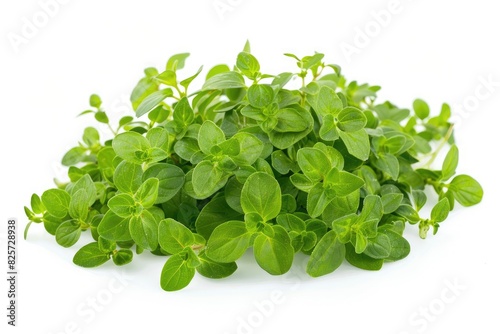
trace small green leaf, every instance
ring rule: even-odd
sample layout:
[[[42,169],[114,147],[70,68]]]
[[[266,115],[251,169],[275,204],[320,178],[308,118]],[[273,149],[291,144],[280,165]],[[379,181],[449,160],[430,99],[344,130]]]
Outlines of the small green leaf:
[[[320,216],[328,205],[333,199],[332,197],[327,194],[321,183],[316,183],[310,190],[307,197],[307,211],[309,215],[313,218]]]
[[[230,207],[226,201],[227,197],[219,196],[220,197],[215,197],[207,204],[203,208],[197,218],[195,224],[197,233],[208,239],[216,227],[230,220],[242,220],[243,216],[241,213],[234,210]],[[228,191],[229,183],[226,186],[226,192]],[[236,183],[240,183],[237,180]]]
[[[258,213],[266,222],[276,217],[279,213],[281,209],[281,190],[278,183],[274,177],[264,172],[257,172],[248,177],[243,187],[241,198],[241,205],[245,214],[252,213]]]
[[[219,263],[212,260],[208,257],[203,250],[198,256],[200,261],[200,265],[196,267],[196,271],[202,275],[202,276],[214,279],[218,279],[227,277],[233,274],[237,270],[237,266],[235,262],[225,263]]]
[[[87,149],[83,147],[75,147],[71,149],[63,156],[61,163],[65,166],[72,166],[77,164],[83,161],[86,157]]]
[[[69,213],[71,217],[80,221],[85,221],[88,215],[89,211],[88,201],[87,196],[84,189],[81,189],[72,195],[69,206]]]
[[[185,177],[184,173],[181,168],[174,165],[163,163],[158,163],[149,166],[144,172],[142,178],[143,181],[153,178],[159,179],[158,194],[156,199],[155,204],[165,203],[177,194],[182,187],[184,183]]]
[[[480,184],[473,178],[467,175],[457,175],[451,182],[449,186],[449,190],[453,193],[454,198],[462,205],[466,207],[478,204],[482,200],[483,194],[483,190]]]
[[[360,178],[353,174],[345,171],[340,171],[336,168],[332,168],[327,174],[324,182],[326,187],[334,191],[336,195],[342,197],[346,196],[360,188],[364,185],[364,181]]]
[[[81,230],[80,223],[75,220],[68,220],[59,226],[56,231],[56,240],[58,244],[64,247],[70,247],[76,243],[79,239],[81,234]]]
[[[207,256],[214,261],[222,263],[230,263],[236,261],[243,255],[250,245],[253,233],[249,232],[245,223],[240,221],[229,221],[216,227],[211,235],[206,248]]]
[[[202,125],[199,131],[198,138],[198,143],[202,152],[206,154],[211,154],[211,148],[216,145],[220,144],[226,140],[224,132],[217,126],[214,122],[207,120]]]
[[[275,224],[272,228],[274,235],[271,237],[261,232],[256,238],[254,242],[254,255],[259,266],[272,275],[280,275],[286,273],[291,267],[293,260],[294,252],[289,235],[283,227]]]
[[[355,157],[359,159],[364,161],[368,159],[370,152],[370,143],[368,135],[365,129],[362,129],[357,131],[351,132],[339,132],[340,137],[347,148],[348,152]]]
[[[133,260],[133,252],[129,249],[121,249],[112,254],[112,259],[115,265],[120,266],[125,265],[129,263]]]
[[[365,254],[357,254],[355,251],[353,246],[349,244],[346,244],[346,260],[352,265],[361,269],[368,270],[377,271],[381,269],[383,265],[384,261],[383,259],[375,259]]]
[[[110,258],[108,254],[101,251],[99,247],[97,242],[93,242],[86,245],[77,251],[73,258],[73,263],[82,267],[91,268],[99,266],[107,262]]]
[[[181,53],[173,55],[169,58],[166,65],[166,69],[174,71],[179,70],[184,68],[186,59],[190,56],[190,53]]]
[[[333,231],[329,231],[323,236],[314,249],[308,262],[306,272],[313,277],[319,277],[330,273],[336,270],[342,263],[345,257],[345,245],[339,241],[335,232]]]
[[[206,198],[210,196],[220,189],[226,184],[227,180],[230,175],[223,171],[219,168],[209,161],[203,161],[194,168],[192,175],[192,183],[193,189],[196,194],[199,198]]]
[[[178,124],[184,127],[186,127],[193,122],[195,117],[194,114],[193,110],[188,101],[187,97],[184,97],[176,104],[174,109],[173,116],[174,121]]]
[[[451,178],[455,174],[459,159],[459,152],[457,147],[454,143],[450,148],[444,160],[442,167],[442,174],[441,179],[442,181],[446,181]]]
[[[154,205],[158,196],[159,182],[158,178],[149,178],[143,182],[141,186],[138,189],[135,194],[135,199],[145,208],[149,208]]]
[[[306,147],[307,148],[302,148],[297,151],[297,160],[301,170],[312,182],[317,182],[322,181],[328,172],[332,167],[328,158],[325,153],[318,149]]]
[[[358,109],[354,107],[347,107],[342,110],[338,115],[338,123],[337,125],[340,130],[347,132],[353,132],[358,131],[364,128],[367,122],[366,116]]]
[[[420,99],[416,99],[413,103],[413,108],[417,117],[423,120],[424,119],[428,117],[430,113],[430,109],[427,103],[424,101]]]
[[[102,103],[102,101],[99,95],[95,94],[92,94],[89,99],[89,105],[92,107],[96,108],[100,108]]]
[[[173,92],[171,88],[167,88],[162,90],[157,91],[147,96],[138,107],[136,111],[136,117],[140,117],[148,113],[155,108],[162,102],[167,98],[173,96]]]
[[[269,106],[273,102],[274,98],[274,91],[271,86],[267,85],[259,84],[255,84],[250,86],[248,90],[247,95],[250,105],[256,108],[263,108]]]
[[[122,161],[116,168],[113,179],[116,187],[122,192],[131,194],[135,193],[142,183],[143,172],[141,166],[137,164],[131,163],[126,161]]]
[[[323,116],[330,114],[336,116],[343,109],[343,105],[340,99],[337,95],[331,88],[325,86],[320,89],[317,97],[316,104],[314,107],[316,112]]]
[[[256,78],[259,73],[260,69],[260,67],[259,63],[255,57],[248,52],[239,52],[237,59],[236,65],[241,72],[246,76],[252,80]]]
[[[130,218],[124,218],[117,215],[110,209],[104,216],[97,229],[100,236],[102,236],[107,239],[117,241],[128,241],[132,239],[130,234],[129,227]]]
[[[42,194],[41,199],[44,206],[50,214],[58,218],[64,218],[68,213],[71,198],[69,194],[65,191],[60,189],[49,189]]]
[[[181,254],[175,254],[168,259],[163,268],[161,273],[160,284],[162,289],[166,291],[176,291],[182,289],[188,285],[193,278],[195,273],[195,269],[188,266],[187,262]]]
[[[231,71],[229,72],[225,72],[217,74],[207,79],[203,86],[202,90],[220,90],[234,88],[241,88],[245,87],[245,81],[241,74]]]
[[[131,216],[135,211],[136,204],[134,198],[128,194],[124,193],[116,195],[109,199],[108,203],[108,207],[118,216],[123,218],[127,218]]]
[[[151,148],[148,140],[137,132],[125,132],[117,135],[113,140],[112,145],[114,150],[118,156],[128,162],[139,164],[143,163],[144,159],[138,158],[138,153],[148,152],[146,151]]]
[[[447,218],[450,211],[450,206],[449,202],[447,198],[443,198],[434,206],[431,212],[431,218],[433,221],[438,223],[443,222]]]
[[[158,237],[160,246],[166,251],[171,254],[176,254],[181,252],[187,247],[192,246],[195,242],[195,238],[193,234],[187,227],[171,218],[167,218],[169,219],[162,220],[159,225],[159,233]]]
[[[130,235],[137,245],[145,249],[152,250],[156,249],[158,245],[158,224],[154,216],[147,210],[143,210],[139,216],[134,216],[130,218],[129,227]]]

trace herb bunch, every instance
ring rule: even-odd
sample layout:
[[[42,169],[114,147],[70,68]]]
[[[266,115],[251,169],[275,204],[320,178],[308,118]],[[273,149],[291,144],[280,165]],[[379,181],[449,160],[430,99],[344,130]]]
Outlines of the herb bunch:
[[[186,287],[197,272],[208,278],[225,278],[237,270],[236,262],[250,247],[259,266],[272,275],[284,274],[290,269],[296,252],[309,254],[306,272],[314,278],[333,272],[346,260],[352,265],[366,270],[379,270],[385,262],[401,260],[410,253],[410,244],[402,235],[407,224],[418,226],[420,237],[424,239],[430,229],[435,234],[457,202],[463,206],[475,205],[481,201],[484,192],[478,182],[468,175],[455,175],[458,162],[458,149],[454,142],[449,106],[444,103],[438,115],[431,116],[428,104],[419,98],[413,102],[413,110],[398,107],[390,102],[376,103],[376,94],[380,87],[346,80],[339,66],[326,64],[321,53],[301,58],[286,54],[298,66],[294,71],[275,75],[262,73],[258,60],[251,54],[248,42],[243,52],[239,53],[234,68],[219,64],[210,70],[201,89],[193,92],[187,90],[203,69],[182,80],[178,77],[189,53],[172,55],[163,71],[148,67],[130,96],[135,115],[122,116],[117,125],[112,125],[97,94],[90,97],[91,108],[81,114],[92,114],[98,122],[108,125],[115,137],[104,141],[96,128],[86,127],[81,142],[64,155],[61,163],[68,167],[69,183],[57,182],[57,186],[31,198],[31,208],[24,207],[29,220],[24,237],[32,223],[41,223],[62,247],[72,247],[84,232],[89,231],[94,241],[77,250],[73,260],[78,266],[95,267],[112,260],[116,265],[125,265],[144,251],[168,257],[161,273],[160,283],[163,290],[172,291]],[[426,189],[434,189],[439,201],[431,204],[430,217],[422,217],[421,210],[427,201]],[[449,148],[440,170],[430,168],[441,149]]]

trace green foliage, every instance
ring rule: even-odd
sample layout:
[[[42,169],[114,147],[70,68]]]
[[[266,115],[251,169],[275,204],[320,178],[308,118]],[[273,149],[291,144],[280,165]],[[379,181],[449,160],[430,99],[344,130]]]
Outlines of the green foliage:
[[[450,107],[444,103],[438,116],[433,116],[429,104],[418,98],[411,109],[399,108],[392,103],[375,101],[379,87],[346,80],[338,65],[325,64],[323,54],[300,57],[286,53],[298,65],[294,72],[266,75],[247,44],[238,55],[234,66],[218,65],[209,70],[199,90],[189,88],[203,70],[182,76],[188,53],[176,54],[168,60],[163,70],[147,68],[129,98],[136,115],[124,115],[115,125],[111,124],[99,95],[90,95],[89,108],[81,114],[92,114],[97,121],[109,127],[114,137],[102,138],[96,127],[85,128],[80,144],[69,149],[61,163],[68,167],[68,181],[31,198],[30,205],[24,208],[29,221],[24,235],[32,224],[42,224],[62,247],[73,247],[84,232],[89,231],[94,241],[80,248],[74,256],[74,263],[83,267],[95,267],[111,262],[119,266],[127,264],[144,251],[168,257],[161,272],[160,287],[168,292],[187,287],[196,274],[215,279],[227,277],[238,269],[236,262],[251,248],[257,265],[273,276],[289,272],[298,251],[309,256],[306,272],[315,278],[335,271],[345,260],[352,265],[367,270],[379,270],[385,262],[401,260],[410,253],[410,245],[403,235],[406,225],[417,225],[423,239],[432,228],[434,235],[459,203],[464,207],[478,204],[484,195],[480,184],[467,174],[456,175],[460,153],[454,142]],[[440,169],[434,169],[433,163],[440,151],[449,146]],[[296,76],[303,85],[295,89],[288,84]],[[430,217],[421,217],[425,205],[429,205]],[[435,196],[427,196],[433,189]]]

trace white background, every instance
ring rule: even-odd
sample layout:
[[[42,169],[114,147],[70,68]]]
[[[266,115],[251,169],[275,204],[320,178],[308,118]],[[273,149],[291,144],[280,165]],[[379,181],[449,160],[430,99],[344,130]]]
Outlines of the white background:
[[[129,333],[151,331],[178,333],[258,333],[313,332],[406,334],[421,333],[499,333],[498,301],[500,297],[497,247],[499,234],[498,195],[498,129],[500,98],[499,12],[490,0],[462,1],[401,0],[394,13],[376,20],[374,15],[393,8],[389,0],[337,1],[192,0],[160,1],[62,1],[45,23],[42,4],[50,0],[1,1],[0,10],[0,86],[2,109],[0,211],[2,240],[1,251],[5,255],[5,228],[8,217],[17,217],[21,228],[27,223],[23,210],[33,192],[40,193],[52,186],[52,179],[65,173],[59,166],[60,157],[79,140],[84,127],[91,123],[91,117],[74,117],[87,107],[88,95],[98,92],[113,119],[130,110],[126,99],[146,66],[162,67],[172,53],[192,52],[184,76],[192,74],[202,63],[206,70],[217,63],[233,64],[246,39],[251,40],[253,53],[260,61],[264,72],[278,73],[283,70],[294,70],[294,61],[282,56],[285,51],[307,56],[315,51],[326,53],[326,61],[340,64],[348,78],[383,86],[379,96],[407,108],[415,97],[426,98],[435,114],[445,100],[453,106],[457,123],[456,136],[460,151],[459,172],[473,175],[485,188],[484,202],[468,210],[458,206],[436,235],[420,241],[415,227],[409,227],[406,234],[412,245],[412,253],[403,261],[387,265],[379,272],[362,271],[345,264],[333,274],[315,280],[302,274],[305,259],[299,256],[290,274],[274,278],[261,271],[248,253],[239,263],[240,269],[230,278],[217,282],[196,276],[189,288],[176,293],[164,293],[159,286],[159,275],[165,259],[143,254],[130,265],[120,269],[108,264],[92,271],[72,265],[72,254],[89,239],[84,239],[70,249],[61,249],[40,225],[32,226],[28,240],[19,240],[19,328],[8,328],[8,333]],[[6,328],[6,280],[1,279],[1,327]],[[350,56],[341,50],[349,45],[357,50]],[[27,25],[35,20],[39,27],[30,31]],[[363,39],[360,32],[368,30],[371,36]],[[484,81],[493,81],[495,85],[486,87]],[[90,305],[95,298],[97,312]],[[7,256],[1,255],[2,269]]]

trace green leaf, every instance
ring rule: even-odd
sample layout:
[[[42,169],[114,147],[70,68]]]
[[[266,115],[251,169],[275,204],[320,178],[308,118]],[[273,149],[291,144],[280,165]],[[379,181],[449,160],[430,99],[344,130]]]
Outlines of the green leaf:
[[[206,251],[208,257],[214,261],[222,263],[230,263],[236,261],[243,255],[250,245],[253,233],[249,232],[245,223],[240,221],[229,221],[216,227],[212,233],[208,241]]]
[[[117,247],[116,242],[106,239],[101,236],[99,236],[98,241],[98,247],[102,253],[109,253],[113,252],[116,248]]]
[[[411,206],[407,204],[403,204],[394,212],[398,215],[406,219],[411,223],[417,223],[420,219],[420,218],[417,211]]]
[[[334,116],[338,115],[343,108],[342,102],[335,92],[329,87],[323,86],[320,90],[317,97],[315,106],[314,107],[316,112],[323,116],[330,114],[334,115]]]
[[[162,102],[167,98],[173,96],[173,92],[171,88],[167,88],[154,92],[146,97],[138,107],[136,111],[136,117],[140,117],[148,113],[155,108]]]
[[[325,178],[324,183],[327,188],[334,191],[336,195],[341,197],[346,196],[350,194],[360,188],[364,185],[364,181],[360,178],[353,174],[345,171],[340,171],[336,168],[332,168],[328,173]]]
[[[82,190],[83,192],[79,200],[85,203],[88,208],[93,205],[96,199],[97,195],[97,191],[96,186],[89,174],[85,174],[84,176],[79,179],[76,183],[68,185],[66,189],[72,198],[76,193]]]
[[[210,196],[220,189],[226,184],[227,180],[230,175],[223,171],[219,168],[209,161],[203,161],[194,168],[192,175],[192,183],[193,189],[196,194],[199,198],[206,198]]]
[[[87,217],[89,212],[88,199],[84,189],[81,189],[72,195],[70,202],[69,209],[69,213],[71,217],[80,221],[85,221]]]
[[[135,194],[135,199],[145,208],[149,208],[154,205],[158,196],[159,182],[158,178],[149,178],[145,181],[144,181]]]
[[[99,266],[107,262],[110,258],[108,254],[103,252],[100,250],[97,242],[93,242],[86,245],[77,251],[73,258],[73,263],[82,267],[91,268]]]
[[[329,231],[323,236],[314,249],[308,262],[306,272],[313,277],[319,277],[330,273],[336,270],[342,263],[345,257],[345,245],[339,241],[335,232],[333,231]]]
[[[383,259],[375,259],[365,254],[357,254],[355,251],[353,246],[349,244],[346,244],[346,260],[352,265],[361,269],[368,270],[376,271],[381,269],[383,265],[384,261]]]
[[[68,248],[75,244],[79,239],[81,234],[81,230],[80,223],[74,220],[68,220],[61,224],[57,229],[55,234],[57,243],[62,246]]]
[[[183,69],[185,65],[185,61],[190,55],[190,53],[179,53],[181,54],[176,54],[170,57],[168,61],[167,60],[166,69],[169,70],[175,71],[178,70]]]
[[[216,145],[220,144],[226,140],[224,132],[213,122],[207,119],[202,125],[199,131],[198,138],[198,143],[202,152],[206,154],[211,154],[211,148]]]
[[[187,97],[185,97],[180,100],[179,101],[175,106],[173,114],[173,120],[178,124],[186,128],[189,124],[193,123],[195,117],[194,114],[193,110],[188,101]]]
[[[125,265],[131,262],[133,258],[133,253],[131,250],[127,249],[121,249],[116,252],[112,254],[112,259],[115,265],[120,266]]]
[[[348,152],[355,157],[359,159],[364,161],[368,159],[370,152],[370,143],[368,135],[365,130],[366,129],[362,129],[357,131],[351,132],[339,132],[340,137],[347,148]]]
[[[367,122],[366,116],[358,109],[354,107],[347,107],[342,110],[338,115],[338,123],[337,125],[340,130],[347,132],[353,132],[358,131],[364,128]]]
[[[143,172],[141,166],[136,164],[125,161],[122,161],[116,168],[113,179],[114,183],[118,190],[125,193],[134,194],[142,183]]]
[[[149,130],[146,134],[146,138],[149,142],[150,146],[156,148],[163,150],[164,152],[168,152],[169,150],[169,135],[168,131],[161,127],[157,127]]]
[[[143,153],[148,151],[151,147],[148,140],[137,132],[125,132],[120,134],[119,134],[113,139],[112,146],[117,155],[121,158],[128,162],[138,164],[142,164],[145,160],[138,158],[138,154]]]
[[[89,105],[92,107],[96,108],[100,108],[102,103],[102,101],[99,95],[95,94],[92,94],[89,99]]]
[[[393,180],[397,180],[399,175],[400,167],[398,159],[393,155],[391,154],[380,154],[378,159],[374,162],[374,164],[377,168],[383,172],[387,173]]]
[[[128,241],[132,239],[130,233],[129,226],[130,218],[124,218],[117,215],[111,210],[107,211],[99,225],[97,230],[98,230],[99,235],[107,239],[115,241]]]
[[[142,178],[143,181],[153,178],[159,179],[158,190],[158,194],[156,199],[155,204],[165,203],[177,194],[182,187],[184,183],[185,177],[184,173],[181,168],[174,165],[163,163],[158,163],[149,166],[144,172]]]
[[[207,79],[203,86],[202,90],[221,90],[233,88],[241,88],[245,87],[245,81],[241,74],[231,71],[217,74]]]
[[[114,196],[110,199],[108,203],[108,207],[118,216],[123,218],[127,218],[131,216],[135,211],[136,204],[134,198],[128,194],[122,193]]]
[[[263,108],[269,106],[273,102],[274,98],[274,91],[271,86],[267,85],[259,84],[255,84],[250,86],[247,93],[248,100],[251,106],[258,108]]]
[[[272,237],[262,233],[257,236],[254,242],[254,255],[259,266],[272,275],[280,275],[286,273],[291,267],[293,260],[294,252],[289,235],[283,227],[275,224],[272,228],[274,234]]]
[[[179,84],[185,88],[187,90],[188,87],[193,80],[200,74],[203,69],[203,66],[201,66],[195,74],[181,81],[180,82]]]
[[[413,103],[413,108],[417,117],[423,120],[424,119],[428,117],[430,113],[430,109],[427,103],[424,101],[420,99],[416,99]]]
[[[71,149],[63,156],[61,163],[65,166],[70,166],[75,165],[84,160],[86,156],[87,150],[86,148],[82,147],[75,147]]]
[[[383,212],[384,214],[388,214],[393,212],[397,210],[403,200],[403,194],[394,193],[390,193],[382,196],[381,198],[383,206]]]
[[[475,179],[470,176],[466,175],[458,175],[453,179],[449,185],[449,191],[451,191],[455,199],[462,205],[466,207],[478,204],[482,200],[483,194],[483,190],[481,186]]]
[[[306,116],[300,110],[293,108],[285,108],[279,110],[276,115],[277,123],[273,130],[277,132],[283,132],[281,133],[292,132],[301,132],[307,129],[309,126]]]
[[[204,238],[209,239],[214,229],[218,226],[228,221],[233,220],[242,220],[243,216],[241,213],[234,210],[227,204],[225,196],[218,196],[220,197],[215,197],[207,204],[203,208],[197,218],[195,224],[197,233],[203,236]],[[229,183],[226,187],[226,193],[229,186]],[[238,181],[235,182],[239,183]]]
[[[195,238],[193,234],[187,227],[173,219],[170,218],[160,221],[158,235],[160,247],[171,254],[176,254],[181,252],[187,247],[189,247],[195,244]]]
[[[332,167],[328,158],[325,153],[318,149],[306,147],[307,148],[302,148],[297,151],[297,161],[303,173],[313,182],[317,182],[322,181],[328,172]]]
[[[333,199],[333,197],[327,194],[321,183],[318,183],[311,188],[307,197],[307,211],[309,215],[313,218],[320,216],[328,205]]]
[[[65,191],[60,189],[49,189],[42,194],[41,199],[44,206],[49,213],[53,216],[59,218],[64,218],[68,213],[71,198],[69,194]]]
[[[236,65],[238,68],[244,75],[253,80],[254,79],[258,76],[260,70],[260,66],[259,63],[255,57],[248,52],[239,52],[237,59]]]
[[[163,268],[161,273],[160,284],[162,289],[166,291],[176,291],[182,289],[188,285],[193,278],[195,273],[195,269],[188,266],[187,262],[181,254],[175,254],[168,259]]]
[[[364,252],[364,253],[372,258],[377,259],[384,259],[390,257],[392,247],[391,240],[386,234],[379,233],[373,238],[368,239],[368,243]]]
[[[231,157],[237,165],[253,165],[261,155],[264,149],[264,145],[260,139],[256,136],[249,133],[241,132],[236,134],[231,138],[238,141],[239,145],[239,153]]]
[[[237,270],[237,266],[235,262],[225,263],[219,263],[212,260],[208,257],[203,250],[198,256],[200,261],[200,265],[196,267],[196,271],[202,275],[202,276],[214,279],[218,279],[227,277],[233,274]]]
[[[435,222],[440,223],[438,222],[443,222],[447,218],[450,211],[450,206],[449,202],[447,198],[443,198],[434,206],[431,212],[431,219]]]
[[[174,87],[177,85],[177,79],[176,72],[168,69],[163,72],[157,75],[156,78],[158,81],[166,85],[168,85]]]
[[[281,190],[279,185],[275,178],[264,172],[257,172],[248,177],[243,187],[241,198],[241,205],[245,214],[252,213],[258,213],[266,222],[276,217],[279,213],[281,209]]]
[[[457,146],[453,144],[447,154],[443,162],[442,169],[442,174],[441,179],[442,181],[446,181],[455,175],[456,169],[458,165],[459,157],[459,152]]]
[[[130,218],[129,227],[130,235],[137,245],[145,249],[151,250],[155,250],[158,245],[158,224],[154,216],[147,210],[143,210],[139,216],[134,216]]]
[[[101,123],[107,124],[109,123],[109,119],[106,113],[102,111],[97,111],[94,116],[97,121]]]

